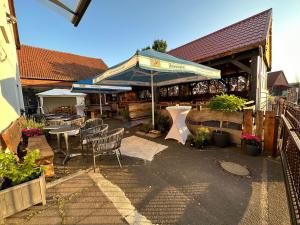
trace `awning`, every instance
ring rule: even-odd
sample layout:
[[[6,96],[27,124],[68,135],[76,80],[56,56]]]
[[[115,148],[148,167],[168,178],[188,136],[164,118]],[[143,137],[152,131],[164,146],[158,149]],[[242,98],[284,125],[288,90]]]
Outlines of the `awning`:
[[[71,90],[72,92],[81,93],[102,93],[106,94],[123,92],[132,90],[131,86],[121,86],[103,85],[94,85],[92,79],[86,79],[73,83]]]
[[[87,94],[81,93],[74,93],[70,91],[72,90],[66,89],[52,89],[47,91],[46,91],[36,94],[37,96],[42,97],[85,97],[86,95]]]

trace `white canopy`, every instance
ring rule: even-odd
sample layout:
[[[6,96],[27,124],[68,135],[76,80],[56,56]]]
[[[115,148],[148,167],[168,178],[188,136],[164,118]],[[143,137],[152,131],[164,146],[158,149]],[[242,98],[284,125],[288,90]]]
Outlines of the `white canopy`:
[[[70,91],[72,90],[66,89],[53,89],[46,91],[36,94],[40,97],[85,97],[86,95],[87,94],[81,93],[75,93]]]
[[[40,108],[42,113],[48,112],[52,110],[57,107],[64,105],[71,105],[75,107],[76,107],[77,116],[78,115],[84,115],[84,107],[85,103],[84,99],[86,95],[87,94],[81,93],[74,93],[70,91],[72,90],[66,89],[52,89],[47,91],[46,91],[36,94],[39,97],[40,101]]]

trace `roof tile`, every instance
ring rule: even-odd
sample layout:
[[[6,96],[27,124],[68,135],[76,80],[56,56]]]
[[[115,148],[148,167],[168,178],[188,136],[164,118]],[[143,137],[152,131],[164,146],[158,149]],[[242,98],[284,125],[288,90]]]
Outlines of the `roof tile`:
[[[264,44],[266,40],[272,16],[272,9],[270,9],[238,22],[215,32],[200,38],[177,48],[170,51],[168,53],[177,57],[193,61],[202,62],[213,58],[220,55],[235,51],[238,52],[243,49],[249,47],[256,45]]]
[[[61,81],[76,81],[90,77],[101,73],[107,69],[107,65],[100,59],[82,56],[68,53],[51,50],[40,48],[30,46],[22,45],[19,51],[17,51],[18,55],[20,73],[20,77],[24,79],[58,80]]]

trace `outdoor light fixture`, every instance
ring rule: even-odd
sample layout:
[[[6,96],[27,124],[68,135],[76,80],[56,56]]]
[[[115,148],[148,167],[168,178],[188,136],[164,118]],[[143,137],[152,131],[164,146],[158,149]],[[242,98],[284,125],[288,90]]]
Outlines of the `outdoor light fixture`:
[[[17,21],[16,17],[8,13],[6,13],[7,21],[9,23],[13,24],[17,23]]]

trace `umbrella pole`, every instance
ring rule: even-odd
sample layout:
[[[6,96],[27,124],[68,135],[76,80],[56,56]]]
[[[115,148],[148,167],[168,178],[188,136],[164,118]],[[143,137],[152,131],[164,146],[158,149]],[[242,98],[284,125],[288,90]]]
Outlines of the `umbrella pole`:
[[[101,92],[99,90],[99,94],[100,108],[100,114],[102,117],[102,105],[101,96]]]
[[[154,131],[155,127],[155,123],[154,112],[155,108],[154,103],[154,89],[153,78],[153,74],[151,70],[151,91],[152,107],[152,126]]]

